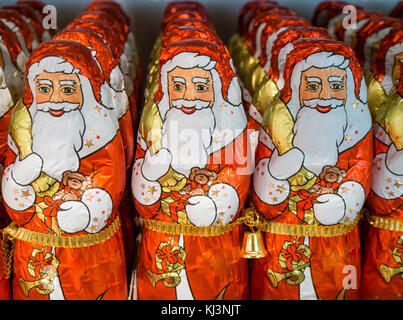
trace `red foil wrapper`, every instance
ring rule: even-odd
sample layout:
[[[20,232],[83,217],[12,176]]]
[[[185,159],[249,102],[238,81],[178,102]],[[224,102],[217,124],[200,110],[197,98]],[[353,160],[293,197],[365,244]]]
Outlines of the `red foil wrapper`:
[[[250,174],[247,170],[246,156],[248,143],[246,127],[247,121],[241,101],[241,92],[226,48],[210,27],[204,28],[202,20],[199,24],[183,23],[186,28],[162,34],[160,52],[157,63],[158,75],[150,88],[140,123],[135,160],[132,176],[132,190],[136,208],[144,222],[139,253],[139,261],[137,273],[138,280],[137,284],[139,299],[248,299],[249,293],[247,260],[242,258],[240,248],[243,231],[242,226],[231,226],[238,218],[250,188]],[[180,139],[187,127],[198,132],[203,129],[210,128],[204,137],[205,153],[198,148],[197,143],[193,144],[193,157],[185,161],[184,148],[174,143],[176,137]],[[188,227],[195,231],[191,233],[161,232],[149,225],[169,223],[174,228]],[[230,227],[228,232],[203,237],[198,232],[205,227],[215,231],[222,227]],[[209,106],[195,108],[185,102],[195,101],[196,95],[200,100],[209,101]],[[185,94],[179,90],[184,80],[190,90]],[[165,128],[161,137],[149,135],[152,129],[156,132]],[[204,96],[190,89],[195,86],[200,86]],[[177,136],[169,127],[179,125]],[[165,21],[178,14],[182,15],[184,10],[167,16]],[[184,100],[183,105],[175,105],[179,98]],[[171,161],[164,159],[164,154],[172,156]],[[165,23],[164,31],[169,29],[171,23]],[[209,181],[204,181],[203,174]]]
[[[392,29],[382,41],[375,61],[367,78],[368,86],[368,102],[371,107],[374,123],[374,156],[372,172],[372,184],[367,203],[369,214],[368,234],[366,238],[361,297],[368,300],[402,300],[402,278],[403,229],[399,227],[403,219],[403,196],[401,187],[403,182],[402,176],[403,172],[402,163],[402,132],[400,122],[403,116],[402,99],[403,91],[402,80],[403,68],[400,62],[400,57],[403,52],[403,35],[402,28]],[[386,222],[381,220],[386,218]]]
[[[33,299],[38,300],[69,299],[84,300],[107,299],[127,299],[127,286],[124,250],[118,210],[125,186],[125,171],[124,152],[117,114],[119,103],[113,98],[116,93],[107,83],[109,79],[100,67],[102,60],[97,64],[90,49],[76,41],[58,40],[41,44],[30,57],[26,66],[26,77],[27,87],[23,99],[14,107],[12,120],[10,124],[10,138],[3,179],[3,197],[7,211],[16,226],[9,226],[7,233],[15,237],[13,273],[13,299]]]
[[[372,153],[372,134],[370,113],[366,104],[366,90],[362,71],[352,50],[340,42],[328,39],[308,38],[292,41],[292,51],[286,53],[285,65],[281,76],[284,80],[280,94],[267,108],[264,113],[256,155],[256,164],[253,176],[253,199],[257,209],[272,225],[263,235],[268,253],[267,257],[253,260],[251,264],[251,299],[359,299],[361,270],[360,240],[357,221],[370,188]],[[346,275],[351,272],[355,283],[349,287]],[[322,94],[317,91],[319,85],[323,85]],[[331,106],[328,99],[336,99]]]

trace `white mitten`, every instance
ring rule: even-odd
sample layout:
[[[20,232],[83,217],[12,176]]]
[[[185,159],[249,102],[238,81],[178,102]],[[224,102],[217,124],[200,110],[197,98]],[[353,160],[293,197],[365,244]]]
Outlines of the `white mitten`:
[[[91,188],[82,193],[81,200],[89,210],[90,220],[88,225],[85,229],[86,232],[91,233],[96,233],[102,230],[106,225],[111,214],[113,210],[113,203],[112,199],[110,195],[106,190],[99,188]]]
[[[398,151],[393,143],[389,146],[386,156],[386,164],[389,170],[396,175],[403,175],[403,150]]]
[[[2,194],[4,202],[12,209],[16,211],[24,211],[31,207],[35,202],[36,197],[34,189],[31,185],[26,185],[24,186],[19,184],[14,180],[12,175],[14,164],[12,164],[4,169],[2,179]]]
[[[212,224],[215,220],[216,216],[216,207],[214,201],[210,198],[206,196],[193,196],[188,199],[189,204],[186,205],[186,212],[189,220],[193,225],[200,226],[208,226]]]
[[[278,180],[273,177],[270,173],[268,167],[268,163],[270,162],[270,158],[262,158],[258,163],[255,168],[253,176],[253,187],[256,194],[260,200],[268,204],[272,205],[276,205],[281,203],[287,199],[289,195],[290,189],[290,183],[286,180]]]
[[[270,158],[269,167],[269,172],[275,179],[280,180],[284,180],[296,174],[301,168],[303,164],[304,159],[304,155],[301,150],[297,148],[293,148],[280,156],[275,148]]]
[[[134,197],[139,203],[143,205],[148,206],[155,204],[156,202],[160,200],[161,192],[161,185],[156,181],[150,181],[144,178],[141,169],[144,159],[145,158],[140,158],[135,161],[133,166],[133,170],[132,174],[131,185],[132,193]]]
[[[172,155],[168,149],[162,148],[156,153],[153,156],[148,148],[146,151],[142,167],[142,171],[143,175],[147,180],[152,181],[156,181],[167,173],[169,169],[170,165],[172,161]]]
[[[38,178],[41,172],[43,164],[43,161],[39,155],[35,153],[31,153],[22,160],[20,160],[18,155],[16,159],[14,165],[12,169],[12,175],[14,179],[18,184],[23,185],[28,185],[34,181]]]
[[[88,209],[86,205],[80,201],[66,201],[60,204],[60,209],[57,214],[57,221],[59,226],[62,231],[69,233],[75,233],[81,231],[85,229],[89,223],[90,218],[90,214]]]
[[[342,197],[337,194],[329,193],[327,194],[323,194],[317,197],[317,203],[313,204],[314,216],[318,222],[324,225],[331,225],[336,224],[344,217],[345,213],[345,203]]]

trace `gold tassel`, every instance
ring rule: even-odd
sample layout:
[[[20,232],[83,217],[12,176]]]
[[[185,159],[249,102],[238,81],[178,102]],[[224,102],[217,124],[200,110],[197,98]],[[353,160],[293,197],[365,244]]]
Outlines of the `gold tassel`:
[[[12,271],[13,263],[13,259],[14,249],[15,239],[14,239],[7,234],[4,230],[1,230],[2,235],[1,244],[1,248],[6,271],[6,279],[9,279],[11,275]]]

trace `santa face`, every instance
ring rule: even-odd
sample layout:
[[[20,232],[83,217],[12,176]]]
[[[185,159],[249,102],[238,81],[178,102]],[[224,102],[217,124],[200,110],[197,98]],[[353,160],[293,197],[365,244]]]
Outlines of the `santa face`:
[[[345,85],[346,71],[336,67],[331,67],[322,69],[320,68],[312,67],[301,73],[300,96],[300,105],[303,106],[308,105],[310,101],[319,103],[316,105],[309,105],[313,108],[322,113],[327,113],[332,109],[344,105],[346,98],[347,91]],[[327,100],[333,103],[326,104],[323,100]],[[331,99],[338,99],[332,101]],[[318,99],[320,100],[313,100]]]
[[[36,100],[40,111],[48,111],[53,117],[58,117],[69,111],[81,108],[83,100],[82,92],[79,86],[80,81],[77,74],[53,73],[43,72],[35,79],[36,83]],[[40,108],[39,106],[43,106],[46,110]]]
[[[200,109],[208,107],[212,107],[214,100],[214,93],[212,83],[212,78],[210,72],[200,68],[185,69],[177,67],[168,73],[168,89],[170,108],[175,107],[180,109],[185,113],[189,114],[193,113],[196,109]]]
[[[80,111],[83,103],[83,95],[81,90],[80,81],[77,74],[54,73],[42,72],[35,78],[36,88],[34,94],[36,99],[32,108],[36,107],[37,111],[33,113],[32,136],[32,150],[42,158],[43,162],[43,166],[42,171],[54,178],[60,181],[64,172],[69,170],[74,171],[78,170],[80,161],[79,157],[77,153],[82,147],[82,138],[85,128],[84,119]]]

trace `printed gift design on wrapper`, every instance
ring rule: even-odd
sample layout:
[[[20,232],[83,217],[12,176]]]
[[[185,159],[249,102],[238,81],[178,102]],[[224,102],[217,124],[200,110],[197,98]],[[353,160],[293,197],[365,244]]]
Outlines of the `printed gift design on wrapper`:
[[[257,209],[269,221],[265,238],[269,257],[252,261],[252,299],[338,299],[342,298],[357,299],[359,295],[358,290],[352,290],[351,295],[343,283],[343,266],[352,264],[360,277],[360,247],[357,223],[369,189],[372,151],[372,135],[370,114],[366,104],[366,88],[361,69],[351,49],[334,40],[308,38],[290,42],[284,66],[279,73],[278,87],[281,93],[266,107],[259,135],[267,140],[259,142],[256,153],[256,166],[253,178],[253,198]],[[333,255],[324,254],[330,249]]]
[[[240,257],[240,225],[235,223],[249,190],[250,172],[247,167],[246,155],[247,145],[246,119],[241,100],[241,93],[228,52],[211,27],[203,10],[199,10],[200,16],[206,24],[205,29],[201,23],[194,27],[189,21],[196,20],[191,7],[181,6],[174,9],[174,4],[170,4],[165,11],[162,32],[153,49],[148,75],[144,110],[140,121],[136,155],[132,175],[132,191],[136,207],[144,223],[141,240],[137,276],[137,286],[140,299],[242,299],[248,298],[247,261]],[[186,28],[166,33],[166,29],[170,29],[172,14],[183,21]]]
[[[7,211],[13,221],[12,225],[6,228],[6,233],[15,239],[13,279],[13,299],[126,299],[127,288],[120,222],[117,209],[123,193],[125,172],[123,146],[120,134],[117,113],[118,105],[113,98],[115,93],[105,80],[105,76],[88,48],[76,42],[62,40],[41,44],[29,58],[26,68],[27,88],[23,98],[14,107],[10,123],[7,160],[2,181],[3,196]]]

